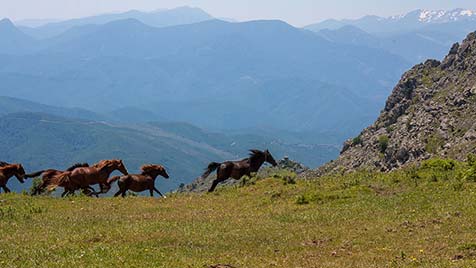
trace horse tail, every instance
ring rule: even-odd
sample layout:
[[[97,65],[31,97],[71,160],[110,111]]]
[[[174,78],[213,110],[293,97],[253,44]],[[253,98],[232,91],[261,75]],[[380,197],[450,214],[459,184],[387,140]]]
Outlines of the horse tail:
[[[121,178],[121,176],[115,176],[111,178],[110,177],[107,181],[108,186],[109,185],[115,182]]]
[[[47,188],[50,192],[55,190],[58,187],[65,184],[70,181],[70,177],[68,173],[63,173],[53,178],[51,182],[48,186]]]
[[[25,173],[24,178],[35,178],[39,176],[45,172],[45,170],[42,170],[34,173],[26,174]]]
[[[222,164],[220,163],[213,162],[211,163],[210,163],[201,177],[201,178],[205,179],[206,178],[214,171],[218,169],[218,167]]]

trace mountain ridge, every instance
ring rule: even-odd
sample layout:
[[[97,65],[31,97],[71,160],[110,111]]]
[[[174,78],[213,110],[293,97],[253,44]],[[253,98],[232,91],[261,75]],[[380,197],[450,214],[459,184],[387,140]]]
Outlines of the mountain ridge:
[[[368,15],[357,19],[341,19],[343,20],[330,19],[317,23],[308,25],[303,28],[316,31],[318,31],[325,29],[335,30],[346,25],[352,25],[360,28],[367,32],[374,33],[406,30],[404,31],[415,30],[433,24],[439,24],[463,21],[476,21],[476,11],[458,8],[460,9],[446,10],[431,10],[419,9],[403,14],[394,16],[384,17],[372,15]],[[396,25],[400,25],[400,29],[396,29]]]
[[[114,21],[124,19],[135,19],[147,25],[154,27],[165,27],[174,25],[189,24],[213,19],[213,17],[201,9],[193,7],[184,6],[171,9],[158,10],[149,12],[134,10],[132,10],[120,13],[110,13],[80,18],[48,23],[37,27],[20,27],[23,31],[38,39],[45,39],[53,37],[63,33],[69,29],[76,26],[82,26],[94,24],[96,25],[105,24]]]

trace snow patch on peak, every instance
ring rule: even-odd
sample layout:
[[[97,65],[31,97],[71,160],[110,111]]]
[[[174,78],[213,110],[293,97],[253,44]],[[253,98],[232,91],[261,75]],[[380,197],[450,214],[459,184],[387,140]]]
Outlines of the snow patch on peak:
[[[457,21],[463,19],[467,19],[471,17],[476,16],[476,11],[470,10],[458,9],[449,11],[441,10],[420,10],[419,21],[423,23],[439,23],[444,22]]]
[[[476,15],[475,11],[469,10],[461,10],[460,12],[460,16],[471,16]]]
[[[419,20],[422,22],[431,22],[440,19],[446,15],[447,13],[446,11],[442,10],[435,11],[429,10],[424,10],[420,12]]]

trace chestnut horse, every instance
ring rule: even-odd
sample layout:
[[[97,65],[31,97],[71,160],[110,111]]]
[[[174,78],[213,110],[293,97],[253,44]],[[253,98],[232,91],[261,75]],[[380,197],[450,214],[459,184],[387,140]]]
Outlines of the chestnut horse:
[[[142,174],[137,174],[120,176],[116,176],[108,180],[108,184],[118,181],[119,190],[114,196],[116,197],[120,195],[123,197],[125,197],[127,191],[130,190],[134,192],[141,192],[147,190],[149,190],[151,198],[155,190],[162,197],[166,198],[155,186],[155,180],[159,175],[167,179],[170,178],[166,171],[164,167],[160,165],[145,165],[141,167]]]
[[[257,172],[264,163],[267,162],[274,166],[277,165],[276,161],[268,150],[264,151],[257,150],[253,149],[255,150],[250,150],[251,153],[249,158],[244,159],[236,161],[228,161],[221,163],[212,162],[208,166],[204,174],[199,178],[206,179],[213,171],[217,170],[217,178],[213,182],[209,192],[213,192],[218,184],[230,178],[230,177],[236,180],[240,180],[244,175],[251,176],[251,173]]]
[[[48,188],[49,191],[53,191],[56,187],[64,187],[67,193],[62,196],[72,193],[79,189],[85,189],[92,185],[99,184],[100,186],[100,192],[94,192],[95,195],[105,193],[107,193],[111,188],[107,181],[111,173],[117,170],[125,175],[129,175],[126,168],[121,160],[104,160],[90,167],[85,167],[77,168],[72,171],[65,172],[53,178]]]
[[[49,169],[45,170],[42,170],[34,173],[26,174],[24,179],[39,177],[37,176],[41,176],[42,181],[40,185],[36,186],[33,190],[32,196],[33,195],[39,195],[43,193],[51,182],[52,178],[61,175],[64,171],[57,170],[53,169]],[[84,167],[89,167],[89,164],[85,163],[78,163],[68,168],[66,171],[72,171],[77,168]],[[94,189],[88,187],[88,191],[91,190],[94,192]],[[86,192],[84,188],[83,190],[85,192]]]
[[[7,187],[8,180],[13,176],[14,176],[21,182],[19,183],[24,183],[25,170],[21,164],[8,164],[4,162],[2,162],[2,166],[0,168],[0,186],[5,191],[3,192],[8,193],[12,191]]]

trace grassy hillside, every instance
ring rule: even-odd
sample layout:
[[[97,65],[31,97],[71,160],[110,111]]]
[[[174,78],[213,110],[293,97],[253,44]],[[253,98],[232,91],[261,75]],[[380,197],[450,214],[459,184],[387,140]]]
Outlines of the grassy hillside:
[[[155,199],[131,197],[124,199],[99,199],[78,197],[69,199],[35,198],[18,195],[0,195],[0,229],[5,230],[0,238],[1,259],[0,266],[11,267],[100,267],[346,267],[474,267],[476,260],[476,243],[474,232],[476,225],[476,184],[473,177],[475,168],[471,170],[468,164],[443,160],[431,160],[416,168],[410,168],[387,174],[359,172],[342,176],[335,175],[314,180],[293,180],[292,174],[279,172],[241,187],[223,188],[213,194],[172,195],[167,199]]]

